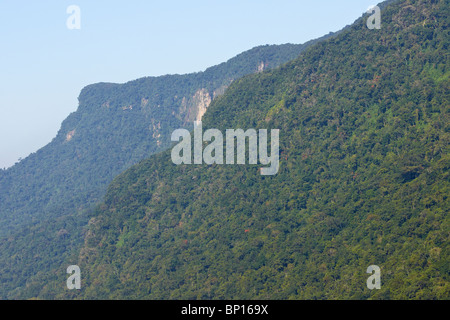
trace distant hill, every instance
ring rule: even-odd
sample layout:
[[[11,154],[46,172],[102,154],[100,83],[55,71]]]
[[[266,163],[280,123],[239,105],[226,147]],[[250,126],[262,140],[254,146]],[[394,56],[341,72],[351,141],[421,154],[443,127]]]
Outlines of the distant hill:
[[[259,165],[176,165],[172,163],[169,150],[150,157],[115,178],[109,187],[103,203],[92,212],[84,244],[78,255],[66,263],[80,265],[83,277],[83,289],[70,291],[65,288],[66,273],[59,269],[47,275],[44,288],[31,280],[27,295],[41,298],[96,299],[446,299],[450,298],[449,267],[449,103],[448,32],[449,2],[445,0],[404,0],[383,5],[381,30],[369,30],[366,25],[367,14],[338,36],[312,46],[293,61],[273,70],[246,76],[232,83],[224,95],[213,101],[203,117],[203,128],[280,129],[280,170],[275,176],[260,176]],[[370,290],[366,287],[367,269],[371,264],[381,267],[381,290]]]
[[[233,58],[226,62],[197,73],[182,75],[170,75],[142,78],[122,84],[100,83],[87,86],[80,92],[78,109],[64,120],[56,137],[47,145],[0,174],[0,235],[5,235],[18,228],[36,223],[51,217],[59,217],[85,209],[100,200],[112,178],[132,165],[156,152],[163,150],[169,146],[170,134],[175,128],[188,127],[195,119],[200,119],[213,99],[224,92],[231,82],[247,74],[270,69],[295,58],[314,41],[301,45],[290,44],[280,45],[268,45],[256,47]]]
[[[165,149],[170,145],[170,133],[177,128],[190,127],[193,121],[201,118],[211,102],[223,93],[233,81],[245,75],[271,69],[297,57],[301,52],[314,43],[332,36],[332,32],[322,38],[301,44],[265,45],[248,50],[225,62],[197,73],[143,78],[122,84],[100,83],[87,86],[80,92],[78,109],[64,120],[56,137],[47,145],[7,170],[0,170],[0,298],[14,297],[16,289],[25,286],[30,277],[46,270],[55,264],[59,264],[66,255],[82,241],[83,227],[87,222],[86,212],[104,196],[107,187],[114,177],[139,161]]]

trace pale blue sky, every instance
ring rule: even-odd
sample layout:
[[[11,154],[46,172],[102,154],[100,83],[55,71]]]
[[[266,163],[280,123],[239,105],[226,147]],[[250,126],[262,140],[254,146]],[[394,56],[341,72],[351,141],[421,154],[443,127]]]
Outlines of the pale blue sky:
[[[262,44],[302,43],[339,29],[353,22],[370,6],[378,2],[371,0],[319,0],[315,1],[289,0],[260,0],[194,1],[94,0],[44,0],[38,1],[0,0],[0,168],[7,167],[47,144],[56,134],[62,121],[77,108],[79,91],[86,85],[98,82],[125,82],[142,77],[176,73],[181,74],[200,71],[225,61],[241,52]],[[81,30],[69,30],[66,26],[67,15],[66,10],[69,5],[78,5],[81,10]]]

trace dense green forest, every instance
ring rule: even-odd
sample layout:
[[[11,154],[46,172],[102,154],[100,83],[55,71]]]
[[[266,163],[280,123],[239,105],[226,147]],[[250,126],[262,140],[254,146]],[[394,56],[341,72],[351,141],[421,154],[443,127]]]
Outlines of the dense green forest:
[[[170,133],[175,129],[189,126],[207,107],[209,102],[222,94],[232,81],[248,74],[271,69],[296,57],[309,46],[334,34],[329,34],[324,37],[301,44],[267,45],[256,47],[240,54],[224,63],[209,68],[202,72],[183,75],[170,75],[142,78],[122,84],[100,83],[87,86],[80,92],[78,109],[64,120],[56,137],[47,145],[7,170],[0,170],[0,298],[15,298],[30,278],[39,278],[40,274],[58,266],[70,254],[72,249],[83,244],[84,227],[88,221],[87,212],[102,199],[108,185],[115,176],[139,161],[170,146]]]
[[[253,128],[280,129],[280,171],[274,176],[260,176],[259,165],[176,165],[172,163],[169,150],[150,157],[117,176],[109,187],[103,203],[91,212],[83,247],[66,263],[79,265],[82,271],[82,289],[69,291],[65,286],[66,275],[64,268],[45,275],[46,285],[42,287],[30,280],[23,297],[70,299],[450,299],[449,218],[449,102],[448,35],[449,0],[404,0],[391,2],[382,9],[382,29],[373,31],[366,27],[366,15],[337,36],[310,47],[295,60],[273,70],[247,76],[232,83],[225,94],[214,100],[203,118],[204,129]],[[381,267],[381,290],[370,290],[366,287],[367,269],[371,264]]]
[[[2,287],[6,277],[9,284],[21,284],[6,291],[6,298],[75,299],[450,299],[449,218],[449,113],[448,24],[450,5],[448,0],[399,0],[382,4],[382,28],[371,30],[366,27],[367,14],[336,36],[310,46],[294,60],[274,69],[248,75],[232,82],[224,94],[215,98],[202,118],[204,128],[280,129],[280,170],[273,176],[260,176],[259,165],[174,165],[168,149],[139,162],[115,178],[108,188],[102,203],[92,210],[62,218],[50,220],[51,235],[41,223],[22,230],[20,241],[32,241],[39,235],[39,249],[32,253],[41,264],[38,269],[24,269],[15,273],[14,266],[30,255],[25,246],[16,246],[17,238],[10,236],[0,240],[1,252],[10,255],[2,271]],[[80,95],[80,118],[82,113],[81,100],[107,103],[100,95],[111,96],[122,90],[110,83],[85,88]],[[65,268],[70,264],[80,265],[82,275],[82,290],[67,290]],[[370,290],[366,287],[367,269],[371,264],[381,267],[381,290]],[[71,225],[84,242],[80,245],[69,231]],[[64,264],[58,266],[59,252],[66,252]],[[92,112],[86,104],[85,117]],[[58,246],[49,245],[59,239]]]
[[[80,92],[78,109],[64,120],[58,133],[51,143],[37,151],[10,168],[0,171],[0,235],[5,235],[18,228],[38,223],[43,219],[61,216],[84,210],[101,199],[107,186],[116,175],[132,165],[156,152],[166,149],[170,142],[170,134],[174,129],[188,126],[194,119],[197,105],[201,97],[195,99],[196,94],[212,98],[221,94],[232,81],[250,73],[255,73],[262,62],[265,69],[270,69],[295,58],[302,51],[318,39],[302,45],[287,44],[256,47],[233,58],[228,61],[201,72],[183,75],[170,75],[142,78],[122,84],[100,83],[87,86]]]

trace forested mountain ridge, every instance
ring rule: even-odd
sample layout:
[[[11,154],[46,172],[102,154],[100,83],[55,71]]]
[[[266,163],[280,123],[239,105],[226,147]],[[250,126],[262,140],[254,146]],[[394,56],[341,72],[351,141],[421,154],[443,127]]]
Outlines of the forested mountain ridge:
[[[39,280],[42,274],[60,265],[73,248],[77,248],[82,244],[84,228],[87,223],[87,213],[93,205],[102,199],[108,184],[116,175],[140,160],[168,147],[171,131],[176,128],[187,127],[195,120],[200,119],[213,99],[221,94],[232,81],[244,75],[270,69],[295,58],[310,45],[334,35],[330,33],[324,37],[301,44],[267,45],[256,47],[240,54],[224,63],[209,68],[202,72],[182,75],[168,75],[142,78],[122,84],[100,83],[87,86],[80,92],[78,109],[64,120],[56,137],[47,145],[7,170],[0,170],[0,299],[11,299],[23,297],[20,292],[43,286]]]
[[[80,92],[78,109],[64,120],[58,133],[52,142],[0,174],[0,235],[6,235],[13,229],[38,222],[43,218],[56,217],[82,210],[101,199],[108,184],[113,177],[138,161],[166,148],[169,144],[170,134],[173,129],[185,126],[200,117],[214,97],[222,93],[232,81],[246,74],[275,67],[292,59],[317,39],[302,45],[287,44],[256,47],[233,58],[226,62],[197,73],[182,75],[170,75],[142,78],[122,84],[100,83],[87,86]]]
[[[450,7],[448,0],[401,0],[383,7],[381,30],[369,30],[363,17],[336,37],[314,45],[293,61],[274,70],[248,76],[232,83],[226,92],[212,103],[203,117],[204,128],[280,129],[280,170],[275,176],[260,176],[257,165],[174,165],[167,150],[134,166],[114,179],[101,205],[92,213],[83,248],[70,263],[80,265],[83,277],[83,289],[69,291],[65,286],[65,269],[47,276],[48,284],[27,294],[40,298],[123,299],[446,299],[450,298],[449,241],[449,116],[448,21]],[[367,269],[371,264],[381,267],[381,289],[370,290],[366,287]]]

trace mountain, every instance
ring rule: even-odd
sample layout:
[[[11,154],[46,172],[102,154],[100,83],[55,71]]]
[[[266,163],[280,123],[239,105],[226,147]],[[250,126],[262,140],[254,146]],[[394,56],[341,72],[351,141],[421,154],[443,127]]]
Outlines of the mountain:
[[[87,86],[80,92],[78,109],[64,120],[56,137],[47,145],[7,170],[0,170],[0,298],[15,298],[31,278],[40,278],[41,274],[60,264],[71,252],[73,248],[79,247],[82,243],[89,210],[103,198],[108,185],[115,176],[141,160],[170,147],[170,134],[174,129],[188,127],[196,120],[200,120],[212,100],[222,94],[233,81],[247,74],[269,70],[296,57],[310,45],[334,35],[330,33],[324,37],[301,44],[267,45],[256,47],[240,54],[224,63],[209,68],[202,72],[182,75],[168,75],[142,78],[122,84],[100,83]]]
[[[46,286],[37,288],[30,283],[27,295],[40,298],[91,299],[446,299],[450,298],[449,267],[449,103],[448,34],[449,0],[400,0],[383,5],[381,29],[367,29],[365,15],[336,37],[314,44],[293,61],[273,70],[246,76],[232,83],[223,95],[214,100],[202,118],[203,129],[280,129],[280,167],[276,175],[266,176],[259,173],[260,165],[188,164],[174,165],[169,149],[143,161],[116,177],[109,187],[103,203],[90,213],[89,228],[79,254],[67,263],[81,266],[82,290],[67,290],[65,268],[46,275]],[[369,290],[366,285],[367,270],[372,264],[381,268],[381,289]]]
[[[168,147],[170,142],[170,133],[176,128],[186,127],[195,120],[200,119],[212,100],[223,92],[232,81],[248,74],[275,67],[294,58],[314,41],[301,45],[287,44],[256,47],[233,58],[226,62],[197,73],[182,75],[170,75],[142,78],[122,84],[100,83],[87,86],[80,92],[78,109],[64,120],[56,137],[47,145],[10,168],[0,173],[0,235],[5,235],[18,228],[39,222],[50,217],[57,217],[83,210],[100,200],[109,182],[119,173],[141,160]]]

